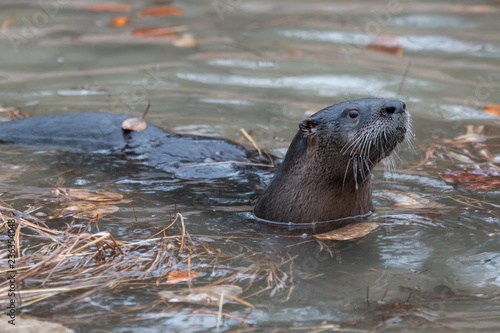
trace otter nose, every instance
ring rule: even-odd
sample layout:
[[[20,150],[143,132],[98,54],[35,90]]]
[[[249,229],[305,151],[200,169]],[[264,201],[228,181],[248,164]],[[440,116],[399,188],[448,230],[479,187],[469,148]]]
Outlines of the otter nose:
[[[406,112],[406,106],[404,102],[397,100],[391,100],[387,102],[384,109],[385,112],[390,115],[395,114],[402,113]]]

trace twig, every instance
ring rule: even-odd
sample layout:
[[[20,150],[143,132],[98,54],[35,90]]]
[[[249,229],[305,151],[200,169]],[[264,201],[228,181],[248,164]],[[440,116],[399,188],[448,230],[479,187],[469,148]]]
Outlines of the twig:
[[[224,298],[224,292],[221,292],[219,304],[219,310],[217,318],[217,323],[216,330],[219,331],[220,329],[220,325],[222,318],[222,313]]]
[[[178,213],[177,212],[177,217],[179,217],[181,221],[182,230],[181,241],[181,245],[179,251],[182,251],[184,246],[184,240],[186,232],[185,227],[184,220],[182,214]]]
[[[258,151],[259,157],[262,157],[262,152],[260,148],[257,144],[244,128],[240,128],[240,130],[244,136],[248,139],[257,151]]]
[[[411,171],[416,169],[424,165],[434,153],[434,147],[428,147],[430,148],[426,151],[424,160],[412,167],[405,169],[399,170],[404,172],[407,171]]]
[[[407,66],[405,71],[403,75],[403,77],[398,90],[396,98],[399,98],[401,92],[403,87],[408,73],[411,66],[411,61],[410,61]]]

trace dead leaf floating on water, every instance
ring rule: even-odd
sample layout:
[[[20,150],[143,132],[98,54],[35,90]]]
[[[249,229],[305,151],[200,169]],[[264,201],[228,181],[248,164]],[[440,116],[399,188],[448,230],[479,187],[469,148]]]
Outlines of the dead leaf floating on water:
[[[497,116],[500,116],[500,105],[487,105],[484,110],[486,113]]]
[[[147,125],[145,121],[141,119],[137,118],[129,118],[122,122],[121,128],[125,130],[137,131],[141,131],[147,128]]]
[[[119,201],[123,199],[123,195],[115,192],[105,191],[101,191],[81,189],[62,188],[58,188],[53,191],[56,195],[62,195],[66,196],[69,200],[81,200],[98,202]]]
[[[403,56],[403,50],[399,42],[399,37],[387,34],[380,34],[375,36],[368,46],[368,49],[378,52],[385,53],[398,56]]]
[[[122,27],[126,26],[129,22],[129,18],[125,16],[119,16],[114,18],[113,19],[111,25],[113,27]]]
[[[342,241],[349,240],[364,237],[380,226],[376,223],[370,222],[365,223],[361,223],[349,225],[323,234],[313,235],[315,238],[323,240],[333,240]]]
[[[149,27],[151,28],[137,29],[132,30],[132,35],[139,37],[157,37],[155,38],[164,37],[168,37],[172,38],[176,37],[176,34],[174,29],[167,27]]]
[[[425,208],[443,208],[446,206],[434,201],[426,198],[419,194],[414,192],[400,191],[395,191],[387,190],[383,189],[382,192],[384,192],[384,199],[390,200],[395,206],[402,207],[411,207],[412,209]]]
[[[166,282],[166,284],[176,284],[178,283],[190,281],[200,276],[200,273],[196,272],[180,271],[173,271],[169,273],[168,278]]]
[[[0,332],[19,333],[33,332],[42,333],[74,333],[74,331],[58,323],[54,323],[46,321],[35,319],[35,318],[22,315],[15,321],[15,325],[8,325],[12,326],[5,330],[0,328]],[[4,327],[8,324],[5,322]]]
[[[448,172],[441,176],[445,179],[453,181],[460,184],[467,184],[466,189],[472,190],[477,189],[481,190],[496,189],[500,188],[500,171],[488,169],[479,169],[469,172],[465,171],[455,172]]]
[[[118,206],[106,204],[95,204],[83,201],[75,201],[62,204],[56,209],[50,218],[52,219],[57,218],[63,218],[70,217],[80,218],[84,219],[89,218],[93,219],[96,216],[103,217],[111,214],[119,210]]]
[[[167,6],[163,6],[161,7],[147,8],[143,10],[137,14],[137,17],[152,16],[170,16],[174,15],[177,16],[182,15],[184,14],[184,10],[175,7]]]
[[[234,285],[217,285],[213,286],[205,287],[188,288],[170,291],[171,290],[161,291],[158,293],[161,298],[171,302],[183,302],[197,304],[217,306],[220,301],[222,293],[225,295],[223,302],[225,304],[230,302],[234,304],[233,298],[237,298],[243,291],[241,287]]]
[[[141,118],[129,118],[123,121],[121,127],[123,130],[136,131],[138,132],[143,130],[147,128],[147,124],[144,120],[149,110],[151,104],[149,100],[148,101],[148,105]]]
[[[71,216],[77,218],[92,218],[97,215],[101,217],[111,214],[119,210],[119,207],[114,204],[127,203],[131,200],[124,200],[122,195],[116,192],[104,191],[100,191],[81,189],[58,188],[53,191],[56,195],[63,195],[64,201],[55,209],[50,218],[63,218]]]

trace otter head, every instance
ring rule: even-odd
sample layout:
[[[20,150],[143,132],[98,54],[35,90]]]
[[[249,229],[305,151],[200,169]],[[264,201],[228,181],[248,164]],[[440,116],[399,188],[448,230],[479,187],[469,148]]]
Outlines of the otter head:
[[[299,123],[299,130],[292,142],[283,161],[271,183],[256,204],[254,212],[257,217],[273,221],[305,223],[331,220],[365,214],[373,210],[370,181],[372,168],[379,162],[390,155],[396,146],[404,140],[410,120],[405,103],[397,100],[387,100],[379,98],[365,98],[346,101],[323,109]]]

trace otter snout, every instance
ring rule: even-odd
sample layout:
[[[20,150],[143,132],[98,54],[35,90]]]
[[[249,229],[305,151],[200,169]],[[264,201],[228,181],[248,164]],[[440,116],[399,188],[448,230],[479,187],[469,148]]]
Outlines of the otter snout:
[[[397,100],[391,100],[389,101],[388,101],[383,109],[383,112],[389,115],[398,114],[399,114],[407,112],[406,104],[404,102]]]

